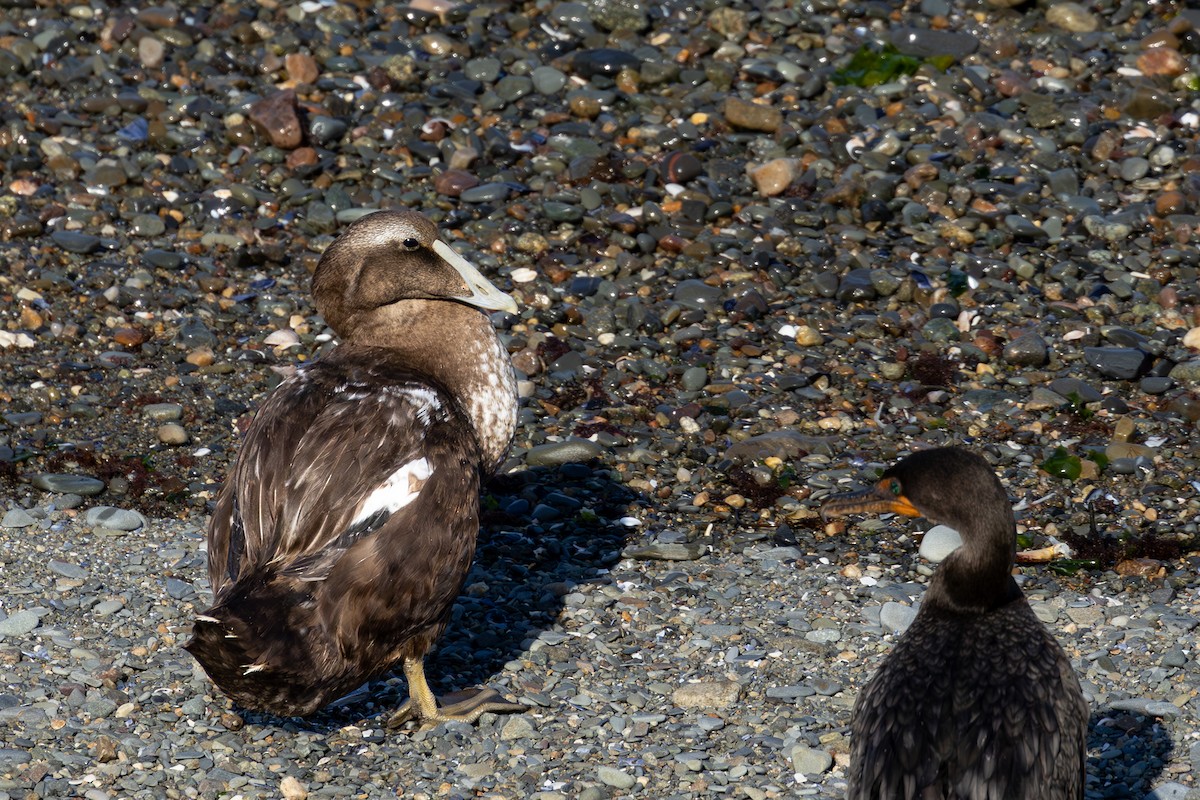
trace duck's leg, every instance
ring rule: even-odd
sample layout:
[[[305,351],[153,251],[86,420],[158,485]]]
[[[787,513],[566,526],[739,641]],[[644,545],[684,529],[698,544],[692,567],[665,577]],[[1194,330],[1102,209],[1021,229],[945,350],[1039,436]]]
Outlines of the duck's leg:
[[[429,687],[424,674],[423,658],[405,658],[403,668],[409,687],[409,697],[392,716],[386,725],[394,730],[412,719],[420,723],[420,730],[428,730],[443,722],[458,721],[474,724],[483,713],[514,713],[528,710],[524,705],[505,701],[498,692],[489,688],[467,690],[448,695],[446,699],[453,701],[439,708],[436,696]]]

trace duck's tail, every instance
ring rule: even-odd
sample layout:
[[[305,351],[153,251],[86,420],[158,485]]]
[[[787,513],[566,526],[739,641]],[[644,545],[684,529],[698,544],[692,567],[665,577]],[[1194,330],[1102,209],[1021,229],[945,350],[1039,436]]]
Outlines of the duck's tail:
[[[333,674],[328,642],[320,624],[306,608],[312,605],[309,593],[287,585],[286,581],[260,579],[238,583],[214,606],[195,618],[192,640],[185,645],[217,686],[242,706],[280,716],[307,716],[342,694],[346,676]]]

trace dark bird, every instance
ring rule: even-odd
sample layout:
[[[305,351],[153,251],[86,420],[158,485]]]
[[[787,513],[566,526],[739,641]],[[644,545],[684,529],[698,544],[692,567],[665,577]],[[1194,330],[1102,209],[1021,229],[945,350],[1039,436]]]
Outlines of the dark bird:
[[[236,463],[218,495],[208,534],[208,560],[215,605],[197,618],[188,648],[218,687],[244,707],[283,716],[306,716],[401,662],[411,697],[389,722],[395,726],[415,717],[426,727],[451,719],[474,721],[482,712],[524,710],[486,689],[441,708],[424,678],[423,658],[442,632],[473,558],[477,534],[480,484],[505,458],[516,426],[516,394],[511,362],[485,310],[517,311],[516,304],[439,238],[434,224],[412,211],[380,211],[355,221],[322,255],[311,283],[316,307],[341,341],[328,355],[297,370],[265,400],[248,429]]]
[[[1060,645],[1032,611],[1011,574],[1016,546],[1015,521],[1003,486],[983,457],[955,447],[919,451],[897,462],[867,491],[832,498],[822,506],[823,517],[886,511],[943,523],[958,530],[964,543],[945,559],[931,580],[916,617],[854,704],[847,800],[1078,800],[1083,797],[1088,711],[1077,677]]]

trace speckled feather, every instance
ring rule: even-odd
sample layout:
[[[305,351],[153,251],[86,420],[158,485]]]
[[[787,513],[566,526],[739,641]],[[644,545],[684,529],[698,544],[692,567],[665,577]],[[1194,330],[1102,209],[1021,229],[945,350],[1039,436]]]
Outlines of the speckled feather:
[[[854,704],[850,763],[847,800],[1080,800],[1083,796],[1088,711],[1078,681],[1062,648],[1033,612],[1010,574],[1015,548],[1015,522],[1003,487],[983,458],[958,448],[942,448],[915,453],[885,472],[872,492],[827,504],[842,513],[881,508],[905,498],[926,518],[956,527],[965,542],[938,567],[917,616]]]

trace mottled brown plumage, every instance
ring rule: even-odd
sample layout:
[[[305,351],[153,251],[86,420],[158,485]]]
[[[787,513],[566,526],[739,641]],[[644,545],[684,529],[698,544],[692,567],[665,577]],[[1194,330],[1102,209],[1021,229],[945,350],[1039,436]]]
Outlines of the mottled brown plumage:
[[[1083,797],[1088,711],[1078,681],[1062,648],[1032,611],[1011,574],[1015,549],[1015,522],[1003,487],[984,458],[957,447],[920,451],[898,462],[868,491],[830,499],[821,509],[825,516],[888,511],[943,522],[960,532],[964,544],[944,560],[931,580],[918,613],[855,703],[851,728],[851,761],[848,776],[848,800],[1078,800]]]
[[[482,308],[515,311],[516,305],[438,238],[436,228],[418,213],[393,211],[373,213],[352,224],[324,254],[312,281],[316,306],[342,341],[332,352],[285,381],[264,401],[247,433],[237,461],[218,496],[209,532],[209,572],[215,605],[197,618],[189,649],[220,688],[245,707],[282,715],[307,715],[402,662],[413,697],[394,721],[416,718],[427,725],[446,719],[474,719],[485,710],[520,710],[485,693],[440,710],[425,681],[421,659],[440,635],[474,556],[480,481],[504,459],[515,427],[516,397],[510,361]]]

